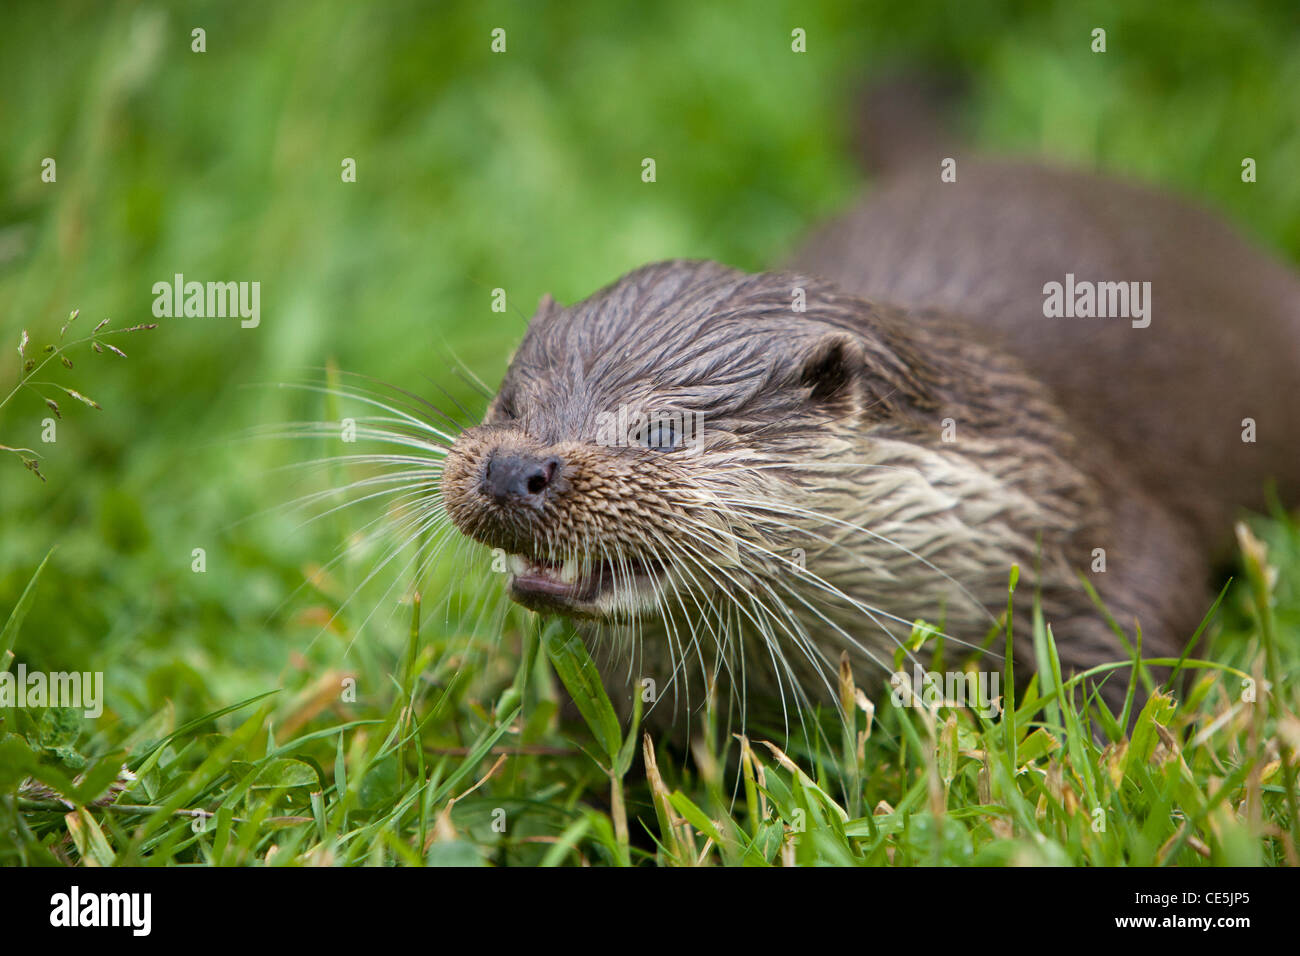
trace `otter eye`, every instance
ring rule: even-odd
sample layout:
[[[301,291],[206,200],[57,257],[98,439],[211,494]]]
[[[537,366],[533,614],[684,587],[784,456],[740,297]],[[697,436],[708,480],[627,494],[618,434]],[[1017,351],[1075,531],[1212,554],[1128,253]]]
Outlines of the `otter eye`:
[[[674,450],[678,446],[679,440],[675,423],[669,420],[652,423],[634,436],[636,443],[655,451],[665,452]]]
[[[515,402],[515,397],[513,393],[507,393],[499,396],[497,411],[500,416],[507,419],[514,420],[518,418]]]

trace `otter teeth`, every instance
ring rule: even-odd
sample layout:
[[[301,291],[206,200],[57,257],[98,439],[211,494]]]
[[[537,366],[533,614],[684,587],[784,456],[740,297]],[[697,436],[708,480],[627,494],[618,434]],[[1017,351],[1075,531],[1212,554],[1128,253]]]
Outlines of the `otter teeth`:
[[[559,564],[537,561],[520,554],[508,554],[509,571],[515,576],[538,575],[551,578],[565,584],[574,585],[583,577],[587,562],[579,558],[570,558]]]

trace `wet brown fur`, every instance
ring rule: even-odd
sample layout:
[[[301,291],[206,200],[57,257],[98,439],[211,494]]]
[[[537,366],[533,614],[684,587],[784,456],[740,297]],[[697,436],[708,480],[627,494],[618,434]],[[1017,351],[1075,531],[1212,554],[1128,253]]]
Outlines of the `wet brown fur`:
[[[650,611],[611,625],[634,637],[635,660],[620,651],[606,670],[617,681],[650,673],[674,684],[713,669],[752,705],[789,692],[793,681],[811,698],[822,695],[841,648],[885,663],[912,618],[945,616],[949,635],[974,643],[1005,606],[1008,568],[1020,564],[1023,596],[1039,590],[1067,672],[1125,657],[1119,643],[1077,580],[1084,572],[1126,629],[1139,620],[1147,656],[1177,656],[1211,603],[1210,561],[1225,547],[1238,508],[1259,508],[1269,480],[1289,502],[1300,494],[1296,370],[1300,365],[1300,285],[1292,273],[1251,247],[1209,214],[1143,188],[1035,166],[970,164],[948,185],[934,174],[903,176],[812,239],[787,272],[747,274],[709,262],[673,261],[643,267],[569,308],[544,300],[482,425],[462,433],[448,457],[441,487],[449,515],[463,532],[495,549],[541,557],[579,553],[674,561],[692,571]],[[1069,273],[1093,281],[1152,281],[1151,327],[1136,330],[1124,319],[1045,318],[1042,286]],[[595,444],[597,416],[621,405],[703,412],[705,445],[698,455]],[[564,468],[543,499],[528,508],[498,505],[482,493],[486,459],[501,448],[559,456]],[[819,580],[893,617],[877,617],[813,584],[788,557],[796,548]],[[696,561],[726,570],[713,584],[694,574],[682,542],[689,532]],[[786,607],[749,618],[731,607],[757,598]],[[1256,444],[1240,440],[1247,416],[1259,423]],[[1106,573],[1090,573],[1097,548],[1106,550]],[[1033,663],[1024,626],[1016,657]],[[806,312],[791,309],[798,289],[806,294]],[[946,419],[955,425],[955,442],[944,441]]]

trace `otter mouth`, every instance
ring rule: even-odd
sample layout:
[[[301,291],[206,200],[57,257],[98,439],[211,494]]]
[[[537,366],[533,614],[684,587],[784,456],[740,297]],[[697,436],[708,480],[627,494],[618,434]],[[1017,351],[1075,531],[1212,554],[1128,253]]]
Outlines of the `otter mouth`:
[[[514,554],[509,557],[511,576],[509,588],[512,600],[533,610],[577,616],[601,617],[634,611],[654,600],[666,573],[665,565],[659,561],[645,558],[597,559],[573,557],[562,562]]]

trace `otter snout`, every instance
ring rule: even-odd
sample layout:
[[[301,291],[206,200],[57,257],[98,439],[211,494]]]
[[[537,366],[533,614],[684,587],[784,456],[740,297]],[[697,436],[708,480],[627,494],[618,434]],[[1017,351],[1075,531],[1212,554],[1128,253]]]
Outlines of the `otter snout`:
[[[519,453],[498,447],[488,457],[483,484],[485,491],[500,504],[508,506],[517,503],[536,505],[551,485],[564,464],[558,456],[552,455],[544,457]]]
[[[534,553],[554,518],[553,509],[565,486],[565,460],[548,447],[541,446],[515,431],[481,425],[460,435],[446,458],[442,482],[443,501],[453,522],[464,533],[485,544],[512,552]]]
[[[515,426],[490,423],[466,430],[456,439],[445,460],[441,488],[446,511],[460,532],[502,553],[510,598],[534,610],[576,617],[625,619],[653,608],[668,585],[669,567],[663,556],[666,523],[680,506],[665,493],[672,483],[662,468],[647,468],[650,450],[605,446],[579,439],[547,444]],[[696,534],[696,547],[707,547]]]

